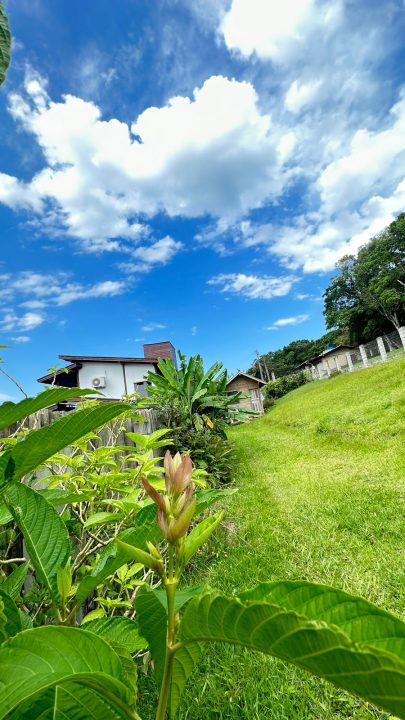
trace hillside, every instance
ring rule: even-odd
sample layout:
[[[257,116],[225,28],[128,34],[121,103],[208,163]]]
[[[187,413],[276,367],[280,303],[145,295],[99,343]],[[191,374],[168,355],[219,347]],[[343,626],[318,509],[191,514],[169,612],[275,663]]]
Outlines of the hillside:
[[[211,585],[233,592],[270,578],[301,578],[334,585],[361,595],[399,614],[404,612],[404,564],[403,560],[405,437],[405,359],[305,386],[284,397],[263,419],[233,429],[230,435],[236,446],[240,463],[237,482],[239,491],[228,507],[225,526],[210,548],[211,567],[208,580]],[[325,683],[262,656],[227,647],[218,647],[207,653],[201,669],[187,696],[189,707],[179,717],[196,720],[203,718],[274,720],[369,720],[387,716]],[[207,581],[202,560],[192,580]]]

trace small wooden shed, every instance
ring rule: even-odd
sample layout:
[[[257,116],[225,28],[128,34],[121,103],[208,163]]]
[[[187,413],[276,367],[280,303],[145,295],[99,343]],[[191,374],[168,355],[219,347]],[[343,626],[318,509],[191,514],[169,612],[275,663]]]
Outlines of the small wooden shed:
[[[227,384],[227,392],[229,396],[237,393],[242,392],[246,397],[240,399],[236,404],[242,408],[258,413],[264,413],[262,390],[266,382],[262,380],[243,372],[239,372],[231,378]]]

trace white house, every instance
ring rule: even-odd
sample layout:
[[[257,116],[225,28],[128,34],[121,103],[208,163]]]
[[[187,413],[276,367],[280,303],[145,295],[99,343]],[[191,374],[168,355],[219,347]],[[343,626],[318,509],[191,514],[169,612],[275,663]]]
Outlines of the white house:
[[[83,356],[59,355],[60,358],[69,364],[53,373],[48,374],[38,379],[38,382],[64,387],[94,388],[101,391],[106,398],[117,400],[126,395],[138,392],[142,395],[146,395],[147,391],[146,377],[148,372],[157,372],[157,363],[160,358],[171,358],[176,365],[175,349],[169,341],[147,344],[143,346],[144,354],[143,358]]]

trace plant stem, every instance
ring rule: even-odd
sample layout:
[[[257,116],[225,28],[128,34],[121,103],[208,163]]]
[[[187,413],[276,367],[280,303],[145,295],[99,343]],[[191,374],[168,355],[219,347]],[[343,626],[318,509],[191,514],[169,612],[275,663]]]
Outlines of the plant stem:
[[[12,382],[21,392],[28,399],[28,395],[19,383],[2,368],[0,366],[0,372]]]
[[[178,580],[174,572],[174,549],[172,545],[169,545],[169,551],[168,576],[164,580],[167,599],[167,633],[166,652],[163,676],[161,686],[158,706],[156,716],[156,720],[165,720],[170,691],[173,661],[175,652],[174,647],[176,642],[175,623],[175,597],[177,588]]]

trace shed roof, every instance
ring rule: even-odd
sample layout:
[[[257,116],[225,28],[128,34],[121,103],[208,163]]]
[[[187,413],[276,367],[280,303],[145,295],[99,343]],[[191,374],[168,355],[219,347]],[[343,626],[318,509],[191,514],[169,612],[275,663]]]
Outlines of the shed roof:
[[[259,383],[263,385],[267,384],[266,381],[261,380],[261,379],[248,374],[243,372],[238,372],[233,376],[231,377],[227,384],[227,386],[234,380],[238,377],[241,376],[246,377]]]

